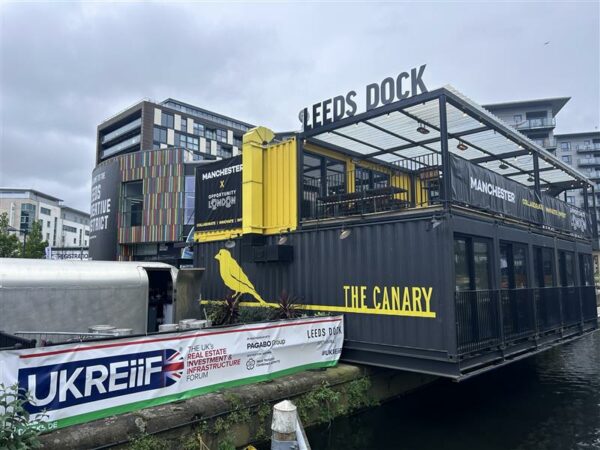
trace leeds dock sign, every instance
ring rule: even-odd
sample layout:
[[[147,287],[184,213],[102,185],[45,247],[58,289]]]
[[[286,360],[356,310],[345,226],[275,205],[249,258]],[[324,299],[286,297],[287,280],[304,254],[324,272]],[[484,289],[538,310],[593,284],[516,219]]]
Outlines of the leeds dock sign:
[[[405,99],[428,91],[422,79],[426,65],[422,65],[418,68],[414,68],[407,72],[401,72],[396,78],[388,77],[378,83],[371,83],[365,87],[365,110],[368,111],[395,101]],[[314,130],[345,118],[354,116],[357,112],[356,91],[351,91],[346,94],[327,99],[305,108],[300,112],[299,117],[303,124],[303,131]]]

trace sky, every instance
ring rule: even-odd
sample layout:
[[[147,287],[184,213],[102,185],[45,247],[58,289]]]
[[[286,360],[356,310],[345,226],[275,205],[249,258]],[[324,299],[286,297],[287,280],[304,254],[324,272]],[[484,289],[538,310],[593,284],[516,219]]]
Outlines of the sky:
[[[305,106],[354,90],[361,93],[366,85],[426,63],[424,81],[429,90],[450,84],[480,104],[569,95],[571,99],[558,115],[556,133],[600,130],[600,2],[374,2],[198,3],[0,2],[0,186],[36,189],[62,199],[67,205],[89,212],[91,175],[95,162],[96,128],[102,121],[144,98],[160,101],[170,97],[278,131],[299,130],[298,112]]]

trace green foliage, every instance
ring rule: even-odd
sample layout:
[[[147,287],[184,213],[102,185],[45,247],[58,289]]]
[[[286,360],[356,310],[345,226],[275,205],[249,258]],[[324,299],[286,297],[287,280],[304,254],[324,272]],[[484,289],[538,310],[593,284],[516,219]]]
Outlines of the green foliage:
[[[169,447],[167,443],[163,440],[151,435],[142,435],[129,443],[128,450],[167,450]]]
[[[268,307],[254,307],[240,306],[239,311],[239,321],[242,323],[253,323],[265,321],[270,320],[272,315],[272,309]]]
[[[340,400],[341,394],[331,389],[327,383],[323,382],[322,384],[295,400],[295,403],[302,422],[308,423],[311,413],[317,412],[316,416],[319,423],[330,422],[339,414],[344,412],[340,410]]]
[[[223,301],[219,301],[218,303],[209,305],[212,307],[208,309],[208,317],[215,326],[234,324],[239,322],[239,295],[237,299],[233,292],[230,292]]]
[[[371,387],[371,380],[367,377],[362,377],[362,378],[354,380],[348,384],[346,388],[347,402],[347,412],[349,413],[361,408],[376,406],[378,402],[369,396],[369,390]]]
[[[0,449],[21,450],[36,448],[40,448],[41,444],[38,438],[41,431],[44,427],[43,416],[30,421],[31,417],[24,407],[24,404],[30,400],[30,397],[22,391],[20,396],[18,385],[14,385],[9,387],[0,384]]]
[[[0,257],[18,257],[20,252],[21,246],[18,237],[14,234],[9,232],[8,228],[9,224],[8,214],[5,212],[0,215]]]
[[[34,221],[32,225],[31,229],[27,235],[25,247],[21,257],[26,258],[39,259],[45,256],[45,249],[49,243],[43,240],[42,233],[42,225],[40,221]]]
[[[218,450],[236,450],[235,446],[234,445],[230,439],[225,439],[218,443]]]
[[[257,441],[265,440],[269,437],[270,427],[271,422],[272,408],[270,404],[265,402],[260,405],[256,413],[258,420],[258,428],[255,437]]]
[[[287,291],[283,290],[278,300],[279,305],[276,310],[273,318],[278,319],[291,319],[296,318],[300,316],[300,311],[296,308],[297,298],[294,296],[290,296]]]

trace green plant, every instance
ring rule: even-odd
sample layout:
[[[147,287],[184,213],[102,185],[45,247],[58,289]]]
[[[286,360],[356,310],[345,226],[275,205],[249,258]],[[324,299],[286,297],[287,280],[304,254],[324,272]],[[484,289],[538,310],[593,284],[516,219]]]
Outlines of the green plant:
[[[223,301],[212,305],[208,314],[209,318],[213,323],[215,325],[223,325],[234,324],[239,321],[239,295],[236,299],[234,292],[230,292]]]
[[[279,306],[275,311],[274,318],[279,319],[291,319],[296,318],[300,316],[300,311],[296,308],[297,298],[294,296],[290,296],[287,291],[283,290],[280,295],[278,300]]]
[[[272,312],[271,308],[267,307],[256,307],[240,306],[239,311],[239,321],[242,323],[252,323],[265,321],[271,319]]]
[[[25,258],[39,259],[45,256],[45,249],[48,245],[48,242],[43,240],[42,231],[42,226],[41,221],[33,221],[31,228],[27,235],[26,242],[21,257]]]
[[[168,446],[166,442],[154,436],[145,434],[131,441],[128,447],[129,450],[167,450]]]
[[[7,387],[0,383],[0,448],[5,449],[18,450],[42,447],[38,437],[44,427],[44,422],[45,414],[37,415],[32,418],[24,406],[30,399],[29,394],[24,391],[19,389],[17,384]]]
[[[371,386],[371,380],[367,377],[363,377],[352,381],[346,386],[347,404],[347,412],[349,413],[361,408],[375,406],[378,402],[369,396],[369,390]]]
[[[258,426],[255,437],[257,441],[265,440],[269,437],[270,425],[270,420],[272,412],[271,404],[264,402],[257,408],[256,415],[258,419]]]
[[[231,440],[227,438],[219,442],[218,446],[218,450],[236,450],[236,448],[232,441]]]
[[[295,403],[302,422],[306,425],[310,416],[310,412],[318,410],[317,423],[330,422],[341,412],[339,404],[341,393],[334,391],[325,381],[322,384],[295,400]]]

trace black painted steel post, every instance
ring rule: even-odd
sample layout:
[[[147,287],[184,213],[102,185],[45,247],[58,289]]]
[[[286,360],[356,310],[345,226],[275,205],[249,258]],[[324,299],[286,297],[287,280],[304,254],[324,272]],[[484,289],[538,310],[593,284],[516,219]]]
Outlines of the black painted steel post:
[[[534,178],[534,188],[539,201],[541,198],[540,178],[539,175],[539,161],[538,156],[535,152],[533,155]]]
[[[446,104],[446,96],[442,94],[439,98],[439,109],[440,131],[440,142],[442,158],[443,189],[443,197],[444,207],[447,211],[449,208],[451,197],[450,193],[451,191],[450,164],[450,155],[448,147],[447,113]]]
[[[595,187],[593,186],[591,187],[592,197],[592,206],[593,210],[591,215],[592,221],[593,233],[592,235],[594,239],[594,247],[598,247],[598,234],[597,217],[596,202],[595,191]],[[589,215],[589,208],[587,212]]]

